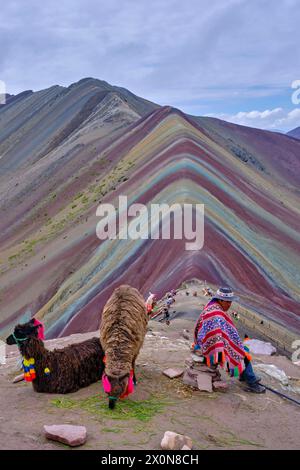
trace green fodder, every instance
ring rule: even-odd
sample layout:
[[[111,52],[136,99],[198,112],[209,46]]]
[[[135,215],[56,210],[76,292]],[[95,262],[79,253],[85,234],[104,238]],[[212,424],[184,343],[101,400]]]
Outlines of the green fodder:
[[[53,400],[52,399],[51,404],[59,408],[72,409],[81,409],[98,417],[116,420],[128,420],[133,419],[145,422],[150,421],[155,415],[164,411],[165,407],[172,404],[164,399],[160,399],[154,396],[151,396],[146,400],[135,401],[131,400],[118,400],[118,401],[114,410],[110,410],[106,399],[104,400],[98,395],[84,399],[76,400],[65,398]]]

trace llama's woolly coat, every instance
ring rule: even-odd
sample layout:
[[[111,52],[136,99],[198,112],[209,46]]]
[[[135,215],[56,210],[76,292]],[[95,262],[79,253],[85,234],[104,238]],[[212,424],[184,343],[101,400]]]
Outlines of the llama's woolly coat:
[[[122,285],[114,291],[105,306],[102,315],[100,330],[100,338],[101,344],[106,356],[105,371],[108,377],[113,378],[124,377],[124,375],[129,374],[131,369],[134,369],[135,361],[142,346],[147,329],[147,324],[148,320],[146,312],[145,302],[138,290],[128,285]]]
[[[104,367],[103,360],[104,355],[98,338],[93,338],[77,344],[73,344],[61,349],[56,349],[52,351],[47,350],[42,341],[35,338],[29,340],[26,350],[26,357],[34,357],[35,361],[36,379],[32,382],[34,390],[38,392],[55,393],[59,393],[63,394],[67,393],[74,392],[95,382],[101,379]],[[44,372],[45,368],[49,368],[50,374],[46,376]]]
[[[32,382],[33,387],[36,392],[55,393],[59,393],[63,394],[67,393],[74,392],[95,382],[101,379],[104,368],[104,364],[103,359],[104,355],[99,338],[92,338],[77,344],[73,344],[61,349],[56,349],[52,351],[46,349],[42,340],[38,339],[37,334],[37,328],[33,320],[25,324],[16,326],[14,333],[7,338],[7,344],[16,344],[15,338],[26,338],[26,340],[20,340],[19,349],[22,356],[27,359],[33,358],[35,362],[34,366],[36,377]],[[45,373],[45,369],[49,369],[49,373]]]

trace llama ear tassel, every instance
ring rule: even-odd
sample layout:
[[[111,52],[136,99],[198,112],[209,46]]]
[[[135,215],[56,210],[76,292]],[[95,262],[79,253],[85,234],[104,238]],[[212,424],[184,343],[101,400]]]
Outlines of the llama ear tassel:
[[[128,383],[127,391],[129,395],[130,394],[134,392],[134,387],[133,376],[130,376]]]
[[[38,320],[34,318],[34,326],[36,327],[38,335],[38,339],[43,340],[45,339],[44,327],[43,323]]]
[[[105,393],[110,393],[111,391],[111,385],[107,376],[105,373],[103,373],[102,378],[102,382],[103,388]]]

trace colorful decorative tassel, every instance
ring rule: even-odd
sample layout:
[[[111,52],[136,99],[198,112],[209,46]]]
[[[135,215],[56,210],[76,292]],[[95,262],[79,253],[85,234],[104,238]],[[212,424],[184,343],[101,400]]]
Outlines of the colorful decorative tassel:
[[[222,365],[224,368],[226,361],[226,359],[224,349],[222,352]]]
[[[245,353],[246,358],[250,361],[252,360],[252,356],[251,356],[249,347],[244,343],[244,347]]]
[[[120,397],[120,399],[122,399],[127,397],[132,393],[134,392],[134,385],[133,380],[134,372],[135,371],[131,370],[127,386],[125,391]]]
[[[32,382],[36,377],[36,373],[34,365],[35,365],[35,361],[34,358],[28,358],[30,359],[23,358],[22,365],[23,365],[24,375],[24,380],[27,382]]]

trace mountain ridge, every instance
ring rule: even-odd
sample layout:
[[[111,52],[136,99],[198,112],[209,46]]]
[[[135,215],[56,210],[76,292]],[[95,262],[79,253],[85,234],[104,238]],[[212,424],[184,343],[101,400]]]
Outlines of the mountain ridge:
[[[122,95],[107,83],[87,78],[67,88],[56,86],[26,97],[32,102],[11,104],[6,113],[0,110],[0,149],[11,149],[4,162],[0,158],[0,239],[1,257],[0,330],[5,331],[17,320],[24,320],[34,314],[45,321],[50,337],[97,329],[99,320],[99,312],[114,288],[122,282],[131,283],[145,294],[152,289],[160,294],[193,277],[206,280],[215,284],[229,284],[240,293],[242,303],[292,329],[299,331],[297,304],[300,298],[299,283],[299,193],[297,189],[300,176],[298,161],[300,142],[283,135],[260,131],[210,119],[190,116],[171,106],[151,106],[142,114],[148,102]],[[97,222],[96,207],[101,203],[117,203],[118,195],[127,194],[129,200],[145,204],[187,202],[206,204],[205,247],[199,252],[189,253],[184,250],[185,240],[99,241],[94,233]],[[23,135],[27,112],[27,132],[36,138],[34,142]],[[4,121],[4,114],[11,119]]]
[[[288,136],[298,139],[300,139],[300,126],[288,132],[287,133]]]

